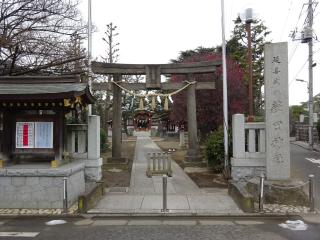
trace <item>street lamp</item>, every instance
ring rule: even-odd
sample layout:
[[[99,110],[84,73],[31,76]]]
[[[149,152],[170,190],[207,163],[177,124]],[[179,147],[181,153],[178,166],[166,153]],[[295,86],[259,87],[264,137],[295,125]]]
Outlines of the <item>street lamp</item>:
[[[309,126],[308,130],[309,142],[309,146],[312,151],[313,149],[313,116],[313,97],[311,93],[310,95],[310,86],[309,82],[306,81],[301,79],[296,79],[296,81],[303,82],[308,84],[307,87],[309,95],[308,107],[309,109]]]
[[[246,25],[247,39],[247,45],[248,43],[247,50],[247,58],[248,66],[247,70],[248,74],[248,84],[249,110],[249,114],[248,121],[253,121],[254,112],[253,107],[253,83],[252,64],[252,49],[251,44],[252,40],[251,35],[251,24],[253,21],[253,9],[251,8],[247,8],[244,13],[244,16],[240,16],[241,20],[245,21]]]
[[[308,81],[301,79],[294,79],[298,82],[303,82],[307,84],[308,84]],[[308,90],[309,88],[309,86],[307,85]]]

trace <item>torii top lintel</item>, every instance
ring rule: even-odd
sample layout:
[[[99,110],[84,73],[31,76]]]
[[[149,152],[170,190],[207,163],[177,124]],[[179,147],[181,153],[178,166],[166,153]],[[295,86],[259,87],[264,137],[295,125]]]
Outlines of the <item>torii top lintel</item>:
[[[146,75],[146,88],[161,88],[161,74],[194,74],[213,73],[216,71],[216,67],[221,65],[221,61],[207,61],[203,62],[183,63],[161,64],[126,64],[112,63],[92,62],[92,71],[97,74],[106,74],[123,75]]]

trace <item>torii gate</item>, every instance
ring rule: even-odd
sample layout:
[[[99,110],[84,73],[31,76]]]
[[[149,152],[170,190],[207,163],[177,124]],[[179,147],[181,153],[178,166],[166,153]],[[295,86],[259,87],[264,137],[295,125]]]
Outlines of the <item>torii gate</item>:
[[[113,75],[113,80],[126,89],[134,91],[137,90],[177,90],[188,84],[183,82],[179,83],[175,83],[169,82],[161,83],[161,74],[181,74],[185,75],[188,82],[194,81],[194,74],[214,73],[216,71],[216,67],[221,65],[221,63],[216,61],[206,61],[208,62],[185,63],[163,64],[124,64],[112,63],[92,62],[92,71],[97,74],[109,75]],[[187,110],[188,132],[188,149],[185,160],[185,163],[190,165],[200,163],[202,159],[199,149],[197,138],[196,98],[195,90],[206,89],[215,89],[215,81],[210,82],[196,82],[196,84],[190,84],[187,88]],[[112,83],[93,83],[93,90],[112,90],[113,92],[112,145],[112,162],[123,162],[124,158],[122,158],[121,151],[121,107],[122,105],[121,90],[122,89]],[[122,82],[122,75],[146,75],[146,83],[128,83]]]

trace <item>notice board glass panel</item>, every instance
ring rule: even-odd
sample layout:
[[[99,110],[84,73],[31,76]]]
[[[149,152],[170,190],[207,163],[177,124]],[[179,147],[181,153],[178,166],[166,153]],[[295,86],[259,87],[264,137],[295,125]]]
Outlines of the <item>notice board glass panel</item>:
[[[53,122],[35,122],[35,148],[53,148]]]

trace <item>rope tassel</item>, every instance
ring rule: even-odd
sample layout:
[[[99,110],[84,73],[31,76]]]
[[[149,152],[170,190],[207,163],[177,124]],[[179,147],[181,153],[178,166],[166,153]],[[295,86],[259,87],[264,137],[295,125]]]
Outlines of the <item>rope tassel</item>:
[[[144,109],[144,107],[143,98],[140,98],[139,110],[140,109]]]
[[[152,100],[151,105],[152,110],[154,110],[156,107],[156,103],[155,96],[152,96]]]
[[[164,106],[164,110],[167,111],[168,111],[169,107],[168,109],[168,97],[165,98]]]

